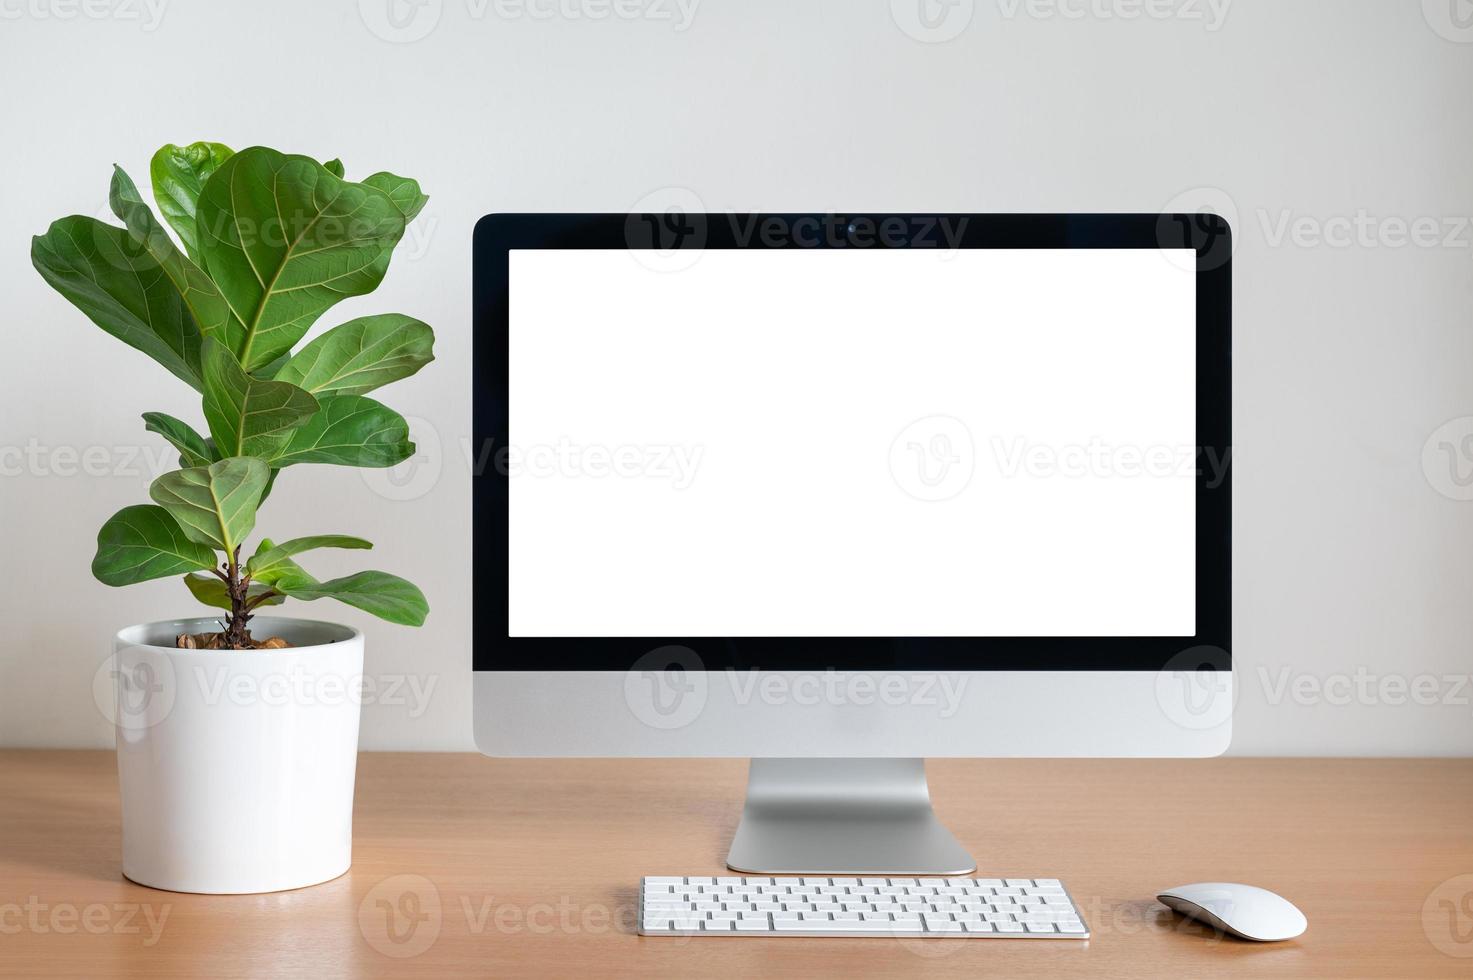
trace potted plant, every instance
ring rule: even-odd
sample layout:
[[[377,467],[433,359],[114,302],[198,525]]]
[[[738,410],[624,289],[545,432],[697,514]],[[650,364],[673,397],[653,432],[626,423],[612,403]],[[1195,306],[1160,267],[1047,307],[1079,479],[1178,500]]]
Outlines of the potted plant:
[[[407,226],[427,201],[415,181],[384,172],[350,183],[341,166],[258,146],[236,153],[216,142],[164,147],[151,159],[150,177],[159,212],[178,237],[176,245],[125,171],[115,167],[108,202],[121,227],[88,216],[63,217],[32,242],[32,263],[48,282],[106,332],[148,355],[199,393],[206,436],[184,421],[155,411],[143,415],[145,427],[179,450],[179,468],[152,481],[149,503],[123,507],[99,531],[92,574],[110,587],[179,575],[194,598],[224,614],[137,625],[120,631],[114,641],[117,747],[122,804],[124,874],[137,883],[174,890],[225,894],[302,887],[336,877],[349,868],[363,645],[359,630],[326,622],[257,616],[259,608],[332,597],[394,623],[420,626],[429,609],[419,588],[379,570],[320,581],[298,564],[297,556],[317,548],[371,548],[365,539],[331,533],[248,546],[261,507],[284,469],[315,464],[388,467],[414,454],[404,419],[366,393],[416,372],[432,359],[433,333],[425,323],[397,313],[366,316],[335,325],[294,352],[316,320],[339,300],[376,289]]]

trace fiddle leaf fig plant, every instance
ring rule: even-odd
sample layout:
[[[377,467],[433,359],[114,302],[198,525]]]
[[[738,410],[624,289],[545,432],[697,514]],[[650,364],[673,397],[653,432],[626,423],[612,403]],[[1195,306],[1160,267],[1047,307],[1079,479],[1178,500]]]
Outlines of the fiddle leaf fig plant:
[[[153,359],[200,394],[203,429],[158,411],[143,414],[144,427],[178,450],[180,469],[160,476],[150,487],[151,503],[124,507],[101,527],[92,569],[95,578],[114,587],[180,574],[195,600],[226,611],[220,633],[179,636],[178,645],[238,650],[285,645],[279,638],[256,640],[247,628],[256,608],[331,597],[391,622],[418,626],[429,612],[419,588],[386,572],[365,571],[322,582],[294,560],[312,549],[371,549],[368,540],[340,534],[311,535],[277,543],[262,537],[247,558],[245,548],[280,470],[300,463],[388,468],[415,453],[404,418],[366,393],[415,373],[432,360],[433,331],[421,321],[397,312],[360,317],[335,325],[294,351],[320,318],[341,299],[370,293],[383,281],[394,249],[427,200],[416,181],[385,172],[349,182],[342,164],[255,146],[237,153],[216,142],[162,147],[152,158],[149,174],[160,220],[123,169],[114,167],[108,202],[121,227],[80,214],[62,218],[32,241],[32,262],[46,281],[103,330]]]

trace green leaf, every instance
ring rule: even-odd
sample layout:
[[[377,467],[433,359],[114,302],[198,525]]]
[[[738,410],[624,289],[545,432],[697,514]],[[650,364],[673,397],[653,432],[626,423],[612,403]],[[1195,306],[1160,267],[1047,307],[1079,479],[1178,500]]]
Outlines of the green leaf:
[[[73,215],[55,221],[44,235],[32,238],[31,259],[43,278],[106,332],[148,355],[197,390],[201,388],[200,367],[201,333],[180,295],[157,261],[141,249],[127,232],[86,216]]]
[[[265,487],[258,502],[258,507],[263,504],[273,491],[275,483],[280,471],[279,469],[272,468]]]
[[[335,158],[326,162],[323,166],[330,173],[339,178],[343,178],[345,174],[344,165],[340,159]]]
[[[252,377],[264,380],[272,380],[291,359],[292,354],[288,353],[282,355],[266,365],[251,372]]]
[[[253,576],[271,582],[290,566],[292,571],[300,572],[300,568],[288,560],[293,556],[302,552],[319,548],[372,549],[372,544],[364,539],[343,535],[316,535],[287,540],[279,545],[270,545],[269,540],[263,542],[247,564],[247,569]]]
[[[231,457],[204,467],[195,467],[166,474],[153,481],[149,495],[176,519],[189,540],[212,546],[230,556],[254,527],[257,506],[270,474],[270,469],[264,461],[253,457]]]
[[[410,376],[432,360],[433,332],[426,323],[401,314],[384,314],[354,319],[328,330],[298,351],[273,378],[292,383],[314,394],[363,394],[387,383]]]
[[[415,447],[409,440],[408,425],[400,415],[378,402],[360,395],[324,395],[319,401],[320,410],[303,425],[292,431],[288,443],[272,461],[272,466],[283,467],[300,463],[319,463],[367,467],[386,467],[395,465],[413,455]]]
[[[292,430],[304,424],[318,411],[318,402],[311,394],[289,383],[255,379],[246,373],[229,350],[213,339],[207,339],[203,347],[202,362],[204,382],[203,410],[210,432],[222,456],[250,455],[271,459],[280,453],[292,437]]]
[[[342,299],[368,293],[382,281],[393,249],[403,235],[406,218],[384,190],[341,180],[309,157],[283,154],[265,147],[253,147],[228,158],[205,184],[196,217],[205,267],[246,329],[244,340],[234,353],[246,371],[255,371],[291,349],[324,311]]]
[[[306,575],[282,577],[272,587],[292,597],[309,601],[325,597],[334,598],[392,623],[416,626],[422,625],[428,613],[428,604],[422,592],[406,580],[383,572],[370,570],[321,583]]]
[[[428,197],[421,192],[419,184],[413,179],[401,177],[388,172],[380,172],[370,176],[363,181],[365,185],[376,188],[385,192],[404,216],[406,224],[414,219],[427,203]]]
[[[92,563],[92,573],[99,581],[111,586],[121,586],[191,571],[213,568],[216,560],[214,550],[190,539],[169,512],[162,507],[151,505],[134,505],[120,510],[103,525],[97,537],[97,551]]]
[[[150,412],[142,415],[146,425],[146,430],[160,434],[180,452],[182,464],[189,467],[206,466],[220,458],[216,449],[187,424],[164,413]]]
[[[237,347],[244,337],[244,327],[234,315],[215,285],[195,263],[180,253],[141,197],[132,181],[120,167],[115,166],[109,199],[114,214],[123,222],[134,241],[156,261],[178,291],[202,333],[217,338],[231,348]]]
[[[184,582],[194,597],[204,604],[229,610],[233,608],[224,582],[215,575],[189,574],[184,577]],[[258,597],[270,591],[270,586],[253,582],[247,589],[247,597]],[[262,601],[259,606],[280,605],[285,602],[285,596],[278,595]]]
[[[271,585],[283,578],[295,578],[305,582],[317,581],[289,557],[279,557],[267,565],[260,564],[252,573],[254,580]],[[275,545],[270,538],[263,538],[257,547],[256,556],[260,557],[275,549]]]
[[[186,146],[167,144],[154,153],[150,166],[150,175],[154,196],[165,219],[176,232],[189,254],[196,262],[200,261],[196,230],[196,214],[198,198],[206,181],[234,152],[220,143],[197,142]]]

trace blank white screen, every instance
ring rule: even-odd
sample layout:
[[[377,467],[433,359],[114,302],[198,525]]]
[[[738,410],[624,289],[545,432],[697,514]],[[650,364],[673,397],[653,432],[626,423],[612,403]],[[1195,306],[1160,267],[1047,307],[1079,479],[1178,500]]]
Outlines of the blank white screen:
[[[627,250],[517,250],[509,256],[509,636],[1191,636],[1194,632],[1195,277],[1156,250],[755,250],[708,250],[684,271],[658,271]]]

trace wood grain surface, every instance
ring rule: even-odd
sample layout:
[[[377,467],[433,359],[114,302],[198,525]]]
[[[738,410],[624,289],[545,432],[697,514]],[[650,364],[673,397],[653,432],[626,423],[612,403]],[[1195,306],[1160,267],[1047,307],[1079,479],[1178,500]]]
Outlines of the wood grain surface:
[[[741,762],[673,760],[495,760],[473,755],[365,754],[360,757],[353,869],[335,881],[298,891],[250,896],[203,896],[154,891],[122,879],[115,763],[109,752],[0,751],[0,975],[29,977],[658,976],[1357,977],[1473,977],[1473,760],[1222,759],[1205,761],[939,761],[929,766],[937,811],[980,861],[979,875],[1059,877],[1077,900],[1094,932],[1089,942],[928,939],[646,938],[633,933],[637,883],[644,874],[718,874],[740,811],[746,767]],[[1244,881],[1279,891],[1306,912],[1310,930],[1295,942],[1256,945],[1218,936],[1169,912],[1152,898],[1163,887],[1204,880]]]

